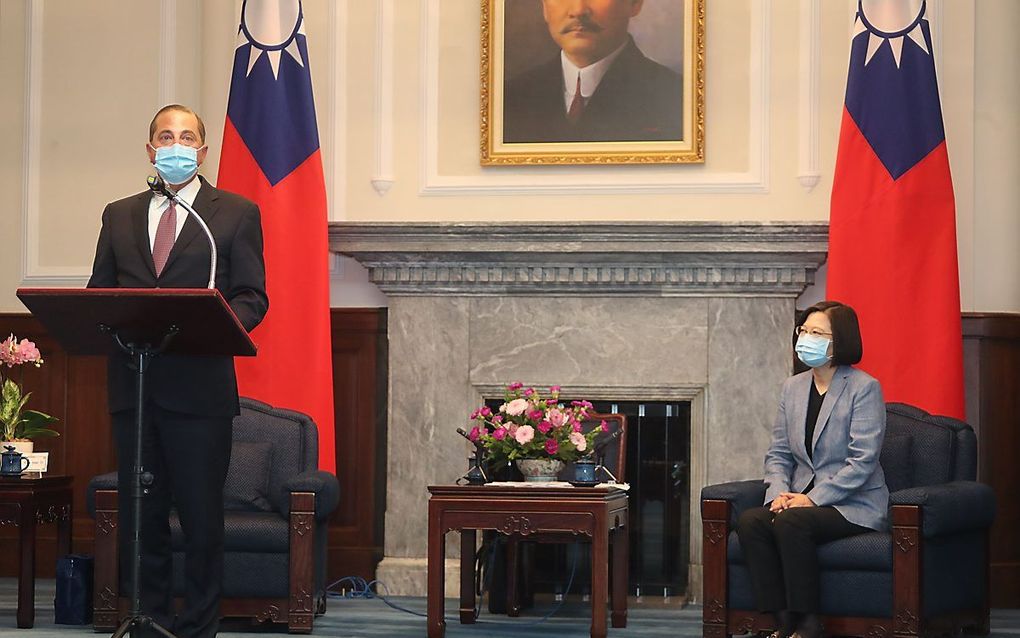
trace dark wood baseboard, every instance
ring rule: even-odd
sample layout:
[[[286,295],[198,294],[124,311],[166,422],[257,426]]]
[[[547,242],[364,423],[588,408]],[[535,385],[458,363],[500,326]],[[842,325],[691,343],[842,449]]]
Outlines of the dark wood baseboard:
[[[991,561],[990,570],[991,606],[998,608],[1020,608],[1020,542],[1016,541],[1020,533],[1020,428],[1017,423],[1020,412],[1020,313],[964,313],[962,318],[967,409],[967,420],[976,429],[979,448],[979,480],[992,486],[997,496],[997,515],[991,533]]]

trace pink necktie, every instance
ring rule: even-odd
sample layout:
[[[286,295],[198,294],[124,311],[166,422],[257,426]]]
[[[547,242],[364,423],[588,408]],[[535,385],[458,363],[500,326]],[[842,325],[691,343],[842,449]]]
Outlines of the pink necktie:
[[[177,222],[176,217],[175,204],[171,201],[167,209],[162,215],[158,224],[152,252],[156,275],[159,276],[164,268],[172,248],[175,241],[176,229]]]
[[[567,113],[567,119],[572,124],[576,124],[582,115],[585,107],[584,101],[581,90],[581,81],[580,74],[578,74],[576,89]]]

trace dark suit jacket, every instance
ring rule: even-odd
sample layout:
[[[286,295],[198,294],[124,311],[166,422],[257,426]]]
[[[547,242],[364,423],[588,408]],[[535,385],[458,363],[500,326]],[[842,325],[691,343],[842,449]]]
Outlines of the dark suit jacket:
[[[606,72],[593,95],[589,98],[582,116],[576,124],[570,124],[566,118],[562,65],[560,55],[505,82],[503,143],[630,141],[682,140],[682,81],[678,74],[644,56],[631,39]]]
[[[152,258],[148,229],[148,211],[152,193],[146,191],[106,205],[89,287],[116,288],[204,288],[208,282],[210,252],[208,243],[199,225],[189,215],[171,251],[161,276],[157,279]],[[254,203],[240,196],[214,188],[202,178],[202,184],[193,206],[206,222],[215,238],[218,252],[216,285],[243,326],[249,331],[259,324],[268,309],[260,212]],[[181,413],[208,416],[232,416],[239,412],[233,357],[168,355],[156,356],[146,375],[147,396],[160,407]],[[125,355],[113,355],[109,362],[109,406],[111,413],[132,408],[135,404],[135,379]]]
[[[772,442],[765,460],[766,505],[783,492],[801,492],[814,482],[807,495],[817,506],[833,506],[850,522],[876,530],[886,530],[889,494],[879,460],[884,437],[886,412],[882,392],[878,381],[866,373],[849,366],[838,366],[823,400],[812,438],[812,456],[808,455],[805,443],[807,414],[812,371],[807,371],[788,378],[783,386],[778,414],[772,430]]]

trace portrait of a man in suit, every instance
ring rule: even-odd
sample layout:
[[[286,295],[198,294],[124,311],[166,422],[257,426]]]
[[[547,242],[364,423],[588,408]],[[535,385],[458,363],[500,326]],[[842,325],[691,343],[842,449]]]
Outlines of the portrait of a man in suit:
[[[594,142],[636,142],[680,140],[683,136],[683,82],[679,73],[645,55],[636,43],[631,31],[632,22],[643,11],[645,0],[540,0],[545,33],[541,37],[552,40],[558,50],[555,55],[519,72],[508,68],[504,80],[503,143]],[[505,45],[509,60],[515,47],[530,48],[529,42],[514,42],[508,37]],[[682,42],[682,29],[672,35]],[[505,5],[509,16],[515,3]]]

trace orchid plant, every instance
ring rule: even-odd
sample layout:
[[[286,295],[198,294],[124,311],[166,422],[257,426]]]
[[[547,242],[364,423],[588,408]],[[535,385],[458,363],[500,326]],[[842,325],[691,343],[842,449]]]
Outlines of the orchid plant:
[[[44,361],[35,343],[26,339],[19,340],[12,334],[0,344],[0,407],[0,440],[5,441],[27,440],[40,437],[59,436],[57,432],[46,427],[58,420],[54,417],[37,411],[24,409],[32,393],[24,393],[20,384],[11,379],[9,369],[28,364],[40,367]]]
[[[560,386],[550,386],[547,396],[516,381],[506,387],[503,403],[495,413],[488,405],[475,410],[469,418],[475,423],[468,436],[471,440],[482,444],[495,461],[523,459],[556,459],[570,463],[591,453],[595,438],[609,429],[605,421],[585,432],[582,425],[593,411],[591,402],[585,401],[572,401],[567,405],[560,402]]]

